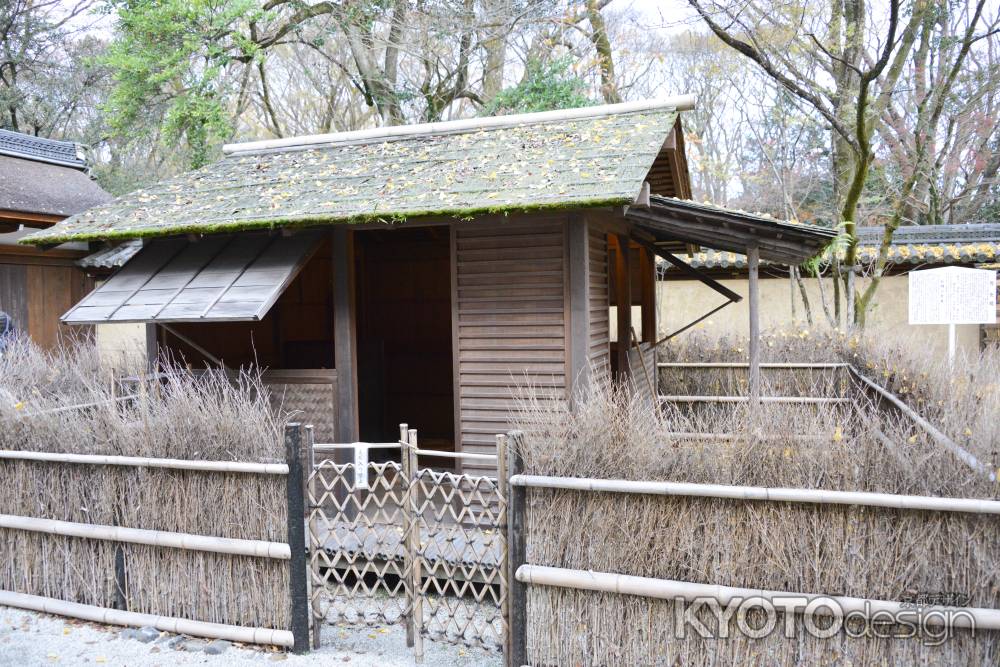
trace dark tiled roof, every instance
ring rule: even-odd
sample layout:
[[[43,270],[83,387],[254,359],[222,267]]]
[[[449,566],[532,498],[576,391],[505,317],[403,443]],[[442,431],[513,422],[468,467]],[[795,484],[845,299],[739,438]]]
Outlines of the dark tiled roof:
[[[186,233],[213,233],[271,227],[400,220],[425,215],[469,216],[483,213],[632,203],[674,127],[677,111],[663,107],[634,111],[595,111],[593,116],[537,120],[527,119],[504,125],[432,124],[422,133],[354,140],[334,138],[315,146],[272,149],[232,155],[203,168],[132,193],[32,235],[28,243],[150,237]]]
[[[0,130],[0,155],[5,155],[81,169],[86,169],[86,162],[77,144],[73,142],[59,141],[6,130]]]
[[[1000,223],[979,223],[960,225],[909,226],[898,229],[893,236],[893,243],[889,249],[888,262],[893,265],[944,264],[976,264],[1000,260]],[[746,268],[746,258],[742,254],[713,250],[706,250],[684,260],[696,268],[737,270]],[[859,261],[864,265],[876,260],[883,229],[879,226],[859,228]],[[667,265],[666,270],[673,268]]]

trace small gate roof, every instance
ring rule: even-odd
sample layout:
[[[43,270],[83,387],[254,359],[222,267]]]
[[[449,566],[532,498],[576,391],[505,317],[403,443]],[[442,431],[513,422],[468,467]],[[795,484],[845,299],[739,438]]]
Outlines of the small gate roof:
[[[674,133],[678,108],[690,104],[689,97],[657,102],[628,103],[562,111],[409,126],[226,146],[226,158],[207,166],[113,200],[28,237],[24,242],[37,244],[147,237],[340,223],[388,222],[428,215],[464,216],[529,210],[629,204],[634,201],[645,180],[666,179],[653,191],[680,195],[686,185],[670,182],[675,170],[665,168],[664,161],[677,159],[676,144],[667,141]]]

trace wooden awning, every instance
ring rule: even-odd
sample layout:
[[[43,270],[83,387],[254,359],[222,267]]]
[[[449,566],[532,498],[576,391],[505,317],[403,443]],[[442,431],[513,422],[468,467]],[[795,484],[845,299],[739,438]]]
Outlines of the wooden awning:
[[[152,323],[185,322],[260,321],[306,263],[321,241],[320,232],[302,232],[291,237],[264,233],[210,236],[195,240],[173,237],[149,242],[103,285],[91,293],[61,318],[65,324],[88,324],[119,322],[147,322]]]
[[[625,216],[651,234],[658,242],[695,244],[719,250],[746,253],[748,248],[757,247],[761,259],[795,266],[819,254],[837,235],[835,230],[809,225],[788,222],[764,216],[691,201],[651,195],[648,207],[631,206]]]

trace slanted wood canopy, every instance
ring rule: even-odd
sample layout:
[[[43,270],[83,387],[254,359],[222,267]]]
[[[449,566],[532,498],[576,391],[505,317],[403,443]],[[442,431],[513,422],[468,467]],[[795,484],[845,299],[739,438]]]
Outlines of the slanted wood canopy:
[[[748,295],[749,325],[749,384],[751,400],[760,397],[759,312],[759,263],[761,259],[782,264],[797,265],[817,255],[837,236],[835,230],[777,220],[772,217],[674,198],[654,195],[627,210],[626,217],[636,223],[638,227],[652,236],[656,245],[666,247],[673,246],[680,242],[705,246],[719,250],[744,253],[747,258],[749,285]],[[667,257],[668,261],[675,262],[677,258]]]

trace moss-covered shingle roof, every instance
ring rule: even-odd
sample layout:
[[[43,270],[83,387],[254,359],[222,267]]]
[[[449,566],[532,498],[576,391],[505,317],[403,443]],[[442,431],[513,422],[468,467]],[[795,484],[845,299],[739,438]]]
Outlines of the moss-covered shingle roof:
[[[400,220],[425,215],[469,216],[477,213],[632,203],[676,121],[676,110],[667,107],[536,122],[529,121],[513,125],[470,128],[448,133],[446,124],[435,124],[430,132],[360,141],[337,141],[336,134],[325,144],[265,149],[257,152],[235,154],[207,166],[113,200],[27,237],[27,243],[47,244],[71,241],[151,237],[188,233],[210,233],[269,227]]]

